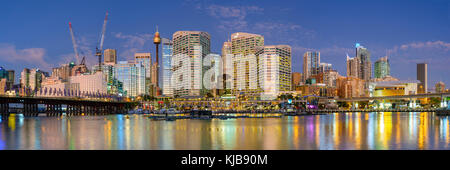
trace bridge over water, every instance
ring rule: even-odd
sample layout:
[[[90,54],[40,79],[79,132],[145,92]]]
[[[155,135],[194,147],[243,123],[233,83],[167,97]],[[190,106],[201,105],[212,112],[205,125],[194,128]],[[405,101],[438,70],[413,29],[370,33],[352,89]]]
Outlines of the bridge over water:
[[[5,116],[9,116],[10,114],[15,112],[23,114],[25,116],[37,116],[41,113],[44,113],[48,116],[59,116],[64,113],[67,115],[103,115],[110,114],[125,113],[129,109],[133,108],[136,104],[135,103],[114,101],[109,101],[105,99],[97,100],[91,100],[76,98],[64,97],[66,98],[57,98],[35,97],[8,97],[0,96],[0,115]],[[16,108],[10,106],[13,105],[22,105],[22,107]],[[39,109],[39,106],[43,106],[43,109]]]

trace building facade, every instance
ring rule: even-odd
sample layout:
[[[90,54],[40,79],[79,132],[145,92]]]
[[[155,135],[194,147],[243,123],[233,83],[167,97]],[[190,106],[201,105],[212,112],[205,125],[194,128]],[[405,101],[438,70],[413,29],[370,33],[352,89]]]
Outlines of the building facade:
[[[445,87],[445,83],[444,83],[441,81],[435,84],[435,92],[438,93],[444,93],[446,91]]]
[[[365,84],[365,81],[358,78],[352,77],[341,77],[336,80],[336,84],[338,92],[338,96],[341,98],[348,98],[359,97],[363,97],[365,96],[365,92],[364,88]]]
[[[256,53],[256,47],[264,46],[264,38],[262,35],[240,32],[231,34],[231,45],[232,63],[231,65],[233,74],[231,82],[232,88],[232,92],[234,96],[241,95],[250,96],[254,98],[258,96],[260,92],[258,79],[258,69],[259,65],[258,60]],[[227,63],[225,63],[227,69],[230,65]]]
[[[173,88],[171,83],[172,75],[172,65],[171,67],[172,60],[173,48],[173,44],[172,40],[164,38],[162,40],[162,87],[162,94],[165,96],[173,96]]]
[[[270,46],[256,47],[256,53],[258,60],[259,65],[258,70],[259,83],[258,87],[260,87],[261,99],[266,100],[274,99],[278,96],[280,91],[290,91],[292,83],[291,70],[291,47],[287,45],[272,45]]]
[[[374,63],[374,78],[383,78],[387,76],[390,76],[390,68],[389,61],[387,56],[381,58]]]
[[[307,51],[309,52],[304,53],[303,60],[303,81],[307,81],[305,80],[311,77],[310,76],[318,74],[320,71],[320,67],[319,69],[320,63],[320,52],[311,52]]]
[[[209,33],[205,32],[197,31],[178,31],[173,34],[172,42],[173,40],[173,54],[172,58],[173,60],[172,64],[174,79],[172,84],[174,84],[174,96],[198,96],[202,95],[203,86],[202,82],[203,72],[202,61],[204,57],[210,53],[210,37]]]
[[[114,65],[117,64],[117,50],[115,49],[105,49],[104,52],[104,64],[110,65]]]
[[[427,83],[427,63],[418,63],[417,66],[417,80],[421,81],[420,82],[418,85],[418,92],[421,93],[427,93],[428,90],[426,89],[428,88]]]
[[[134,97],[147,94],[146,87],[145,88],[146,74],[146,70],[144,66],[138,63],[139,64],[132,63],[125,61],[120,61],[116,64],[115,69],[115,75],[117,80],[121,82],[122,82],[123,92],[122,96]]]

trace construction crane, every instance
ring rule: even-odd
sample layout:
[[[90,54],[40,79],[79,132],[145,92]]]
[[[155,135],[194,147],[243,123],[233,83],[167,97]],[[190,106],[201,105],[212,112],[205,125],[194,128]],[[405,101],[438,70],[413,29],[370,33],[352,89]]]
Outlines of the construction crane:
[[[99,71],[103,70],[101,68],[101,63],[103,48],[104,39],[106,30],[107,19],[108,17],[108,12],[106,12],[106,14],[103,25],[102,30],[100,37],[98,46],[96,48],[96,55],[98,58],[99,63],[98,64],[99,68],[98,71]]]
[[[78,53],[76,40],[74,34],[72,27],[72,25],[70,21],[69,23],[69,27],[72,40],[74,50],[77,64],[79,61],[79,55]]]

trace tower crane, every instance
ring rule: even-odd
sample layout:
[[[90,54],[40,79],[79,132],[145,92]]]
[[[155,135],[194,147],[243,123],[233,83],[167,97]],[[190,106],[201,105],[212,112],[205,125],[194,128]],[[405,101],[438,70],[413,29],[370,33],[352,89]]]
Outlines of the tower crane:
[[[69,24],[69,28],[72,40],[74,50],[77,64],[79,61],[79,55],[78,53],[76,40],[74,34],[72,27],[72,25],[70,21]]]
[[[106,12],[106,14],[103,25],[102,30],[100,37],[98,46],[96,48],[96,55],[98,58],[99,63],[98,64],[99,68],[98,72],[99,71],[103,70],[101,68],[101,62],[103,50],[103,46],[104,40],[106,29],[108,14],[108,12]]]

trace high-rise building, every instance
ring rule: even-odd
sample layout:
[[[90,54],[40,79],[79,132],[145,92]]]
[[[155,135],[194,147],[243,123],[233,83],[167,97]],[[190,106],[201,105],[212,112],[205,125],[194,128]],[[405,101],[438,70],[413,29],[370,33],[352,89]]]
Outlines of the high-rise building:
[[[256,47],[260,46],[264,46],[264,38],[262,35],[240,32],[231,34],[231,52],[233,56],[231,65],[227,63],[224,63],[228,66],[226,67],[231,66],[233,74],[231,82],[232,87],[232,91],[234,95],[242,94],[248,96],[257,97],[260,92],[258,85],[259,85],[258,78],[258,69],[259,65],[258,60],[256,54]]]
[[[173,44],[172,40],[164,38],[162,40],[162,87],[162,94],[165,96],[173,96],[173,89],[171,84],[172,74],[172,65],[171,67],[172,59]]]
[[[110,65],[118,64],[117,63],[117,50],[115,49],[105,49],[104,52],[104,63]]]
[[[320,71],[320,52],[311,52],[307,51],[309,52],[304,53],[303,60],[303,81],[306,81],[310,76],[318,74]]]
[[[420,82],[418,85],[418,93],[427,93],[427,64],[425,63],[418,63],[417,66],[417,80],[421,81]]]
[[[356,58],[358,58],[359,62],[358,78],[363,79],[361,80],[369,81],[372,77],[372,67],[370,57],[370,52],[365,48],[364,47],[357,44],[356,47]]]
[[[438,93],[442,93],[446,91],[445,87],[445,83],[444,83],[441,81],[435,84],[435,92]]]
[[[144,94],[148,94],[152,89],[150,89],[152,86],[152,65],[151,53],[135,53],[134,56],[135,60],[134,62],[135,64],[139,64],[145,68],[145,88],[146,93]]]
[[[226,41],[228,42],[224,42],[222,48],[222,60],[223,72],[222,70],[223,75],[221,81],[222,79],[223,83],[224,94],[231,94],[232,85],[231,83],[233,74],[234,76],[233,69],[233,62],[232,45],[231,41]]]
[[[8,74],[7,83],[7,88],[8,90],[12,89],[15,82],[15,71],[13,70],[7,70]]]
[[[174,96],[195,96],[204,95],[201,92],[203,87],[202,82],[203,73],[202,66],[202,59],[210,53],[210,37],[209,33],[205,32],[197,31],[178,31],[173,34],[173,48],[172,65],[174,69],[173,74],[175,78],[173,81],[177,83],[173,85],[174,89]]]
[[[152,66],[151,53],[135,53],[134,55],[135,59],[135,63],[144,66],[144,67],[146,71],[145,77],[147,78],[151,78],[151,68]]]
[[[387,56],[381,58],[374,63],[374,77],[377,78],[383,78],[390,75],[390,68],[389,61]]]
[[[359,62],[360,64],[359,58],[355,57],[356,58],[350,58],[347,54],[347,77],[353,77],[358,78],[359,76]]]
[[[268,46],[256,47],[256,54],[258,57],[258,61],[259,65],[258,69],[259,81],[259,86],[262,90],[261,99],[275,99],[281,92],[286,91],[290,91],[292,82],[291,71],[291,47],[287,45],[272,45]]]
[[[146,91],[145,83],[146,77],[146,71],[145,66],[140,64],[141,63],[135,63],[124,61],[120,61],[116,64],[115,69],[115,73],[116,79],[123,83],[122,86],[123,86],[124,96],[135,97],[141,95],[148,94],[148,91]]]

